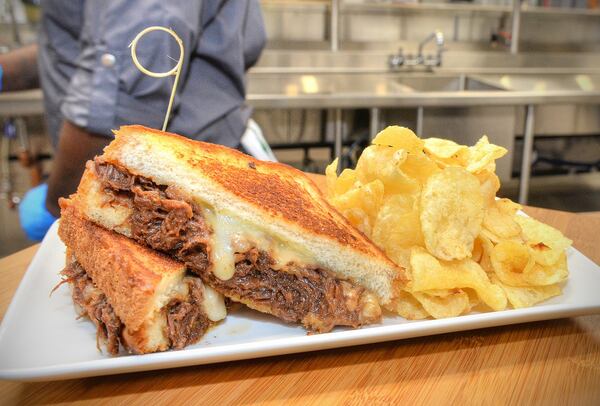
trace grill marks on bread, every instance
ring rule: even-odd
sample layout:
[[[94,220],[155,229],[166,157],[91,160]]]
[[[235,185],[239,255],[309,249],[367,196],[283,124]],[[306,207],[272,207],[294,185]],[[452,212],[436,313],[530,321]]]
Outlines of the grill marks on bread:
[[[352,246],[359,250],[364,250],[357,237],[346,229],[340,227],[339,222],[334,219],[329,211],[318,205],[318,201],[307,196],[306,185],[301,184],[295,179],[291,177],[282,177],[279,173],[269,172],[261,172],[257,165],[236,168],[236,170],[223,170],[223,164],[217,160],[204,159],[200,160],[194,160],[193,164],[198,167],[215,182],[222,185],[243,200],[251,203],[276,216],[280,216],[291,222],[300,224],[304,227],[319,234],[326,234],[342,244]]]

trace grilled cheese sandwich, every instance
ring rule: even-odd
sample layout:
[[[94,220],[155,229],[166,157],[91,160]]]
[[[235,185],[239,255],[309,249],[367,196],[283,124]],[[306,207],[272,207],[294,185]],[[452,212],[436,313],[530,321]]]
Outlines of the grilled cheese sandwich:
[[[190,140],[183,137],[138,126],[126,126],[115,132],[116,139],[105,149],[104,154],[88,164],[77,192],[72,198],[73,203],[88,219],[184,262],[209,285],[226,296],[257,310],[272,314],[288,322],[300,322],[312,331],[328,331],[336,325],[357,326],[380,321],[382,305],[389,304],[406,281],[406,274],[327,203],[315,185],[303,173],[285,165],[260,161],[229,148]]]

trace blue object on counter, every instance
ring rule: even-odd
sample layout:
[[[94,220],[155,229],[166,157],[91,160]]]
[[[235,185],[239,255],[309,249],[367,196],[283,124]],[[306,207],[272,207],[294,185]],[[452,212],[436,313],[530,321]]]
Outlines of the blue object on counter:
[[[21,226],[28,238],[35,241],[41,241],[51,225],[58,219],[52,215],[46,208],[45,203],[48,189],[48,185],[44,183],[29,190],[25,195],[18,207]]]

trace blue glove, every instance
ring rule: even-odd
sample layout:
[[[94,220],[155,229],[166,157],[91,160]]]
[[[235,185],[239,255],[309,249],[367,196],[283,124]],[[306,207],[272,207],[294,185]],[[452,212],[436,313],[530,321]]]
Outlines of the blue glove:
[[[45,203],[48,189],[48,185],[44,183],[37,186],[29,190],[25,195],[18,207],[21,226],[28,238],[35,241],[42,240],[49,228],[54,223],[56,219],[46,208]]]

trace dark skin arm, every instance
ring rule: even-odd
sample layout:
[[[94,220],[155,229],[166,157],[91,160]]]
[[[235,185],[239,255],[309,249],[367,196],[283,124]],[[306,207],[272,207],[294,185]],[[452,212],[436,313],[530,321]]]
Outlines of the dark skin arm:
[[[9,91],[14,91],[34,89],[39,87],[39,77],[37,61],[38,47],[36,44],[31,44],[0,55],[0,64],[3,70],[2,85],[2,92]]]
[[[91,133],[77,126],[66,120],[64,120],[60,133],[59,141],[48,183],[48,192],[46,200],[46,207],[50,213],[56,217],[60,217],[60,209],[58,205],[58,199],[61,197],[66,197],[75,192],[84,170],[86,161],[102,153],[102,149],[112,140],[108,137]]]

